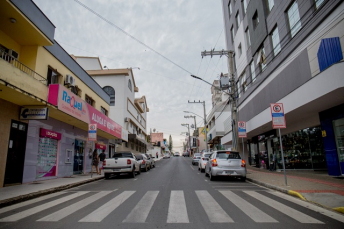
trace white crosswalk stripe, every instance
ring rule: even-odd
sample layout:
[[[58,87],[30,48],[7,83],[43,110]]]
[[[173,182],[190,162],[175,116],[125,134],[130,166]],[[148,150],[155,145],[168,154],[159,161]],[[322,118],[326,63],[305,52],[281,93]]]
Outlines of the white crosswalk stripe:
[[[183,191],[178,191],[174,190],[172,191],[171,192],[169,206],[168,212],[167,223],[189,223],[189,217],[188,219],[186,204]]]
[[[80,191],[78,192],[73,194],[56,200],[43,204],[16,214],[0,219],[0,222],[14,222],[37,213],[57,205],[62,203],[73,199],[83,195],[90,192],[86,191]]]
[[[158,195],[159,191],[148,191],[142,198],[139,202],[127,217],[123,222],[132,223],[144,223]]]
[[[195,191],[197,196],[208,216],[209,220],[213,223],[230,223],[234,222],[216,201],[208,192],[209,191],[202,190],[199,190]]]
[[[125,191],[120,194],[105,204],[99,207],[99,208],[80,220],[78,221],[81,222],[100,222],[113,211],[119,206],[133,194],[136,192],[134,191]]]
[[[252,191],[243,191],[247,194],[266,204],[282,213],[287,215],[299,222],[302,223],[322,224],[324,224],[324,223],[303,213],[276,201],[265,196],[259,193]]]
[[[51,214],[36,221],[58,221],[64,218],[80,209],[81,209],[107,195],[111,193],[111,191],[102,191],[99,193],[97,193],[87,198],[69,206]]]
[[[220,193],[224,195],[224,196],[241,210],[253,220],[256,222],[262,223],[265,222],[263,223],[279,222],[273,218],[265,213],[261,210],[232,192],[233,191],[220,191]]]

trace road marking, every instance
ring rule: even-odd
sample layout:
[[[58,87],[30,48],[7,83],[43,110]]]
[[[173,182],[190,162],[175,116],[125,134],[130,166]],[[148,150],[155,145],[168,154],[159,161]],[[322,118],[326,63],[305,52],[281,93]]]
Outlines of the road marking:
[[[216,201],[208,192],[209,191],[202,190],[199,190],[195,191],[197,196],[203,207],[209,219],[212,223],[229,223],[234,222]]]
[[[144,223],[159,193],[159,191],[148,191],[142,198],[135,207],[126,218],[123,222],[130,223]]]
[[[7,217],[0,219],[0,222],[14,222],[37,213],[62,203],[66,202],[70,200],[88,193],[88,191],[81,191],[76,193],[75,193],[65,197],[40,205],[26,210]]]
[[[186,204],[183,191],[171,191],[169,206],[168,212],[167,223],[189,223],[189,220],[186,207]]]
[[[208,180],[206,180],[204,181],[208,182]]]
[[[259,209],[242,198],[237,195],[231,191],[218,191],[224,196],[235,205],[248,216],[254,221],[260,223],[262,223],[279,222],[276,220]]]
[[[285,214],[301,223],[309,223],[320,224],[324,224],[324,223],[305,214],[292,208],[285,205],[279,202],[253,191],[243,191],[247,194],[255,198],[264,203],[277,210],[284,214]]]
[[[191,165],[190,166],[192,170],[195,170]]]
[[[307,208],[311,210],[319,213],[341,222],[344,223],[344,216],[335,212],[327,210],[327,209],[320,207],[317,206],[301,200],[297,199],[294,197],[281,193],[274,191],[272,191],[268,192],[276,196],[284,199],[299,205],[303,207]]]
[[[85,217],[78,221],[81,222],[100,222],[113,211],[119,206],[133,194],[136,192],[134,191],[125,191],[123,192],[94,211]]]
[[[138,179],[135,179],[132,181],[136,181]]]
[[[255,186],[235,186],[226,185],[222,186],[211,186],[214,188],[218,188],[221,187],[219,188],[226,187],[240,187],[253,188],[258,188]]]
[[[0,209],[0,214],[8,211],[12,210],[29,205],[44,200],[61,195],[67,193],[65,192],[59,192],[55,193],[48,195],[37,198],[27,201],[13,205],[6,207]]]
[[[113,191],[102,191],[98,193],[80,201],[69,206],[51,214],[36,221],[53,221],[55,222],[60,220],[77,211],[98,200],[103,197],[111,193]]]

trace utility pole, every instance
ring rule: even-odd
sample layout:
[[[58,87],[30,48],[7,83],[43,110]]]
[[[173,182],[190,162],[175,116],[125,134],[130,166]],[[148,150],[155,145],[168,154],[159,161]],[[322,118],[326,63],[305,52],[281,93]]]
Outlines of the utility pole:
[[[184,126],[188,128],[189,142],[189,146],[190,152],[191,154],[191,146],[190,137],[190,133],[189,124],[182,124],[180,125]]]
[[[230,89],[231,87],[230,96],[231,107],[232,125],[232,148],[233,150],[237,150],[237,143],[238,135],[236,125],[237,127],[237,110],[235,94],[236,92],[236,87],[234,75],[233,56],[234,52],[232,51],[220,50],[222,51],[214,51],[214,49],[210,51],[205,51],[201,52],[202,59],[205,56],[211,56],[220,55],[220,57],[224,55],[228,57],[229,73]]]
[[[196,121],[196,116],[188,115],[190,116],[184,116],[184,118],[194,118],[195,130],[194,134],[196,138],[196,151],[197,153],[199,152],[198,141],[197,143],[198,139],[198,131]],[[196,136],[195,134],[196,132]]]
[[[205,101],[201,102],[201,101],[196,102],[194,99],[194,102],[187,101],[189,102],[187,103],[201,103],[203,104],[204,112],[204,126],[205,134],[206,148],[206,152],[208,152],[208,146],[207,133],[207,129],[206,124],[207,126],[206,119],[206,112],[205,105]]]

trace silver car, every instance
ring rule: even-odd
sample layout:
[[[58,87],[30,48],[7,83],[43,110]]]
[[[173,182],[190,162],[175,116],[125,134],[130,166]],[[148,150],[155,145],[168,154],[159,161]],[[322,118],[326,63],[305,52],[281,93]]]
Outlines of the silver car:
[[[200,173],[204,172],[206,164],[208,161],[211,154],[212,153],[204,152],[201,157],[201,158],[198,163],[198,170],[202,172]]]
[[[201,153],[195,153],[192,160],[192,165],[198,165],[198,163],[201,158]]]
[[[214,180],[216,176],[221,176],[240,177],[244,182],[246,179],[246,175],[247,173],[245,160],[241,159],[241,158],[238,152],[232,151],[228,151],[220,150],[222,151],[217,151],[212,154],[206,164],[205,169],[205,176],[209,176],[210,180]]]
[[[145,154],[147,158],[150,162],[151,163],[151,167],[149,168],[154,168],[155,167],[155,163],[154,159],[151,155],[147,154]]]
[[[145,154],[135,154],[135,156],[140,165],[141,172],[142,171],[143,171],[147,172],[151,167],[151,163],[148,159]]]

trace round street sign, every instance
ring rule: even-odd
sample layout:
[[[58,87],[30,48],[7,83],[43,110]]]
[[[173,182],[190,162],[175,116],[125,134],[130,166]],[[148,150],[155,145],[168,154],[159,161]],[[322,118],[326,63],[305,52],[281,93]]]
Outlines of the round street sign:
[[[273,110],[276,112],[281,112],[282,109],[280,105],[276,104],[273,106]]]

